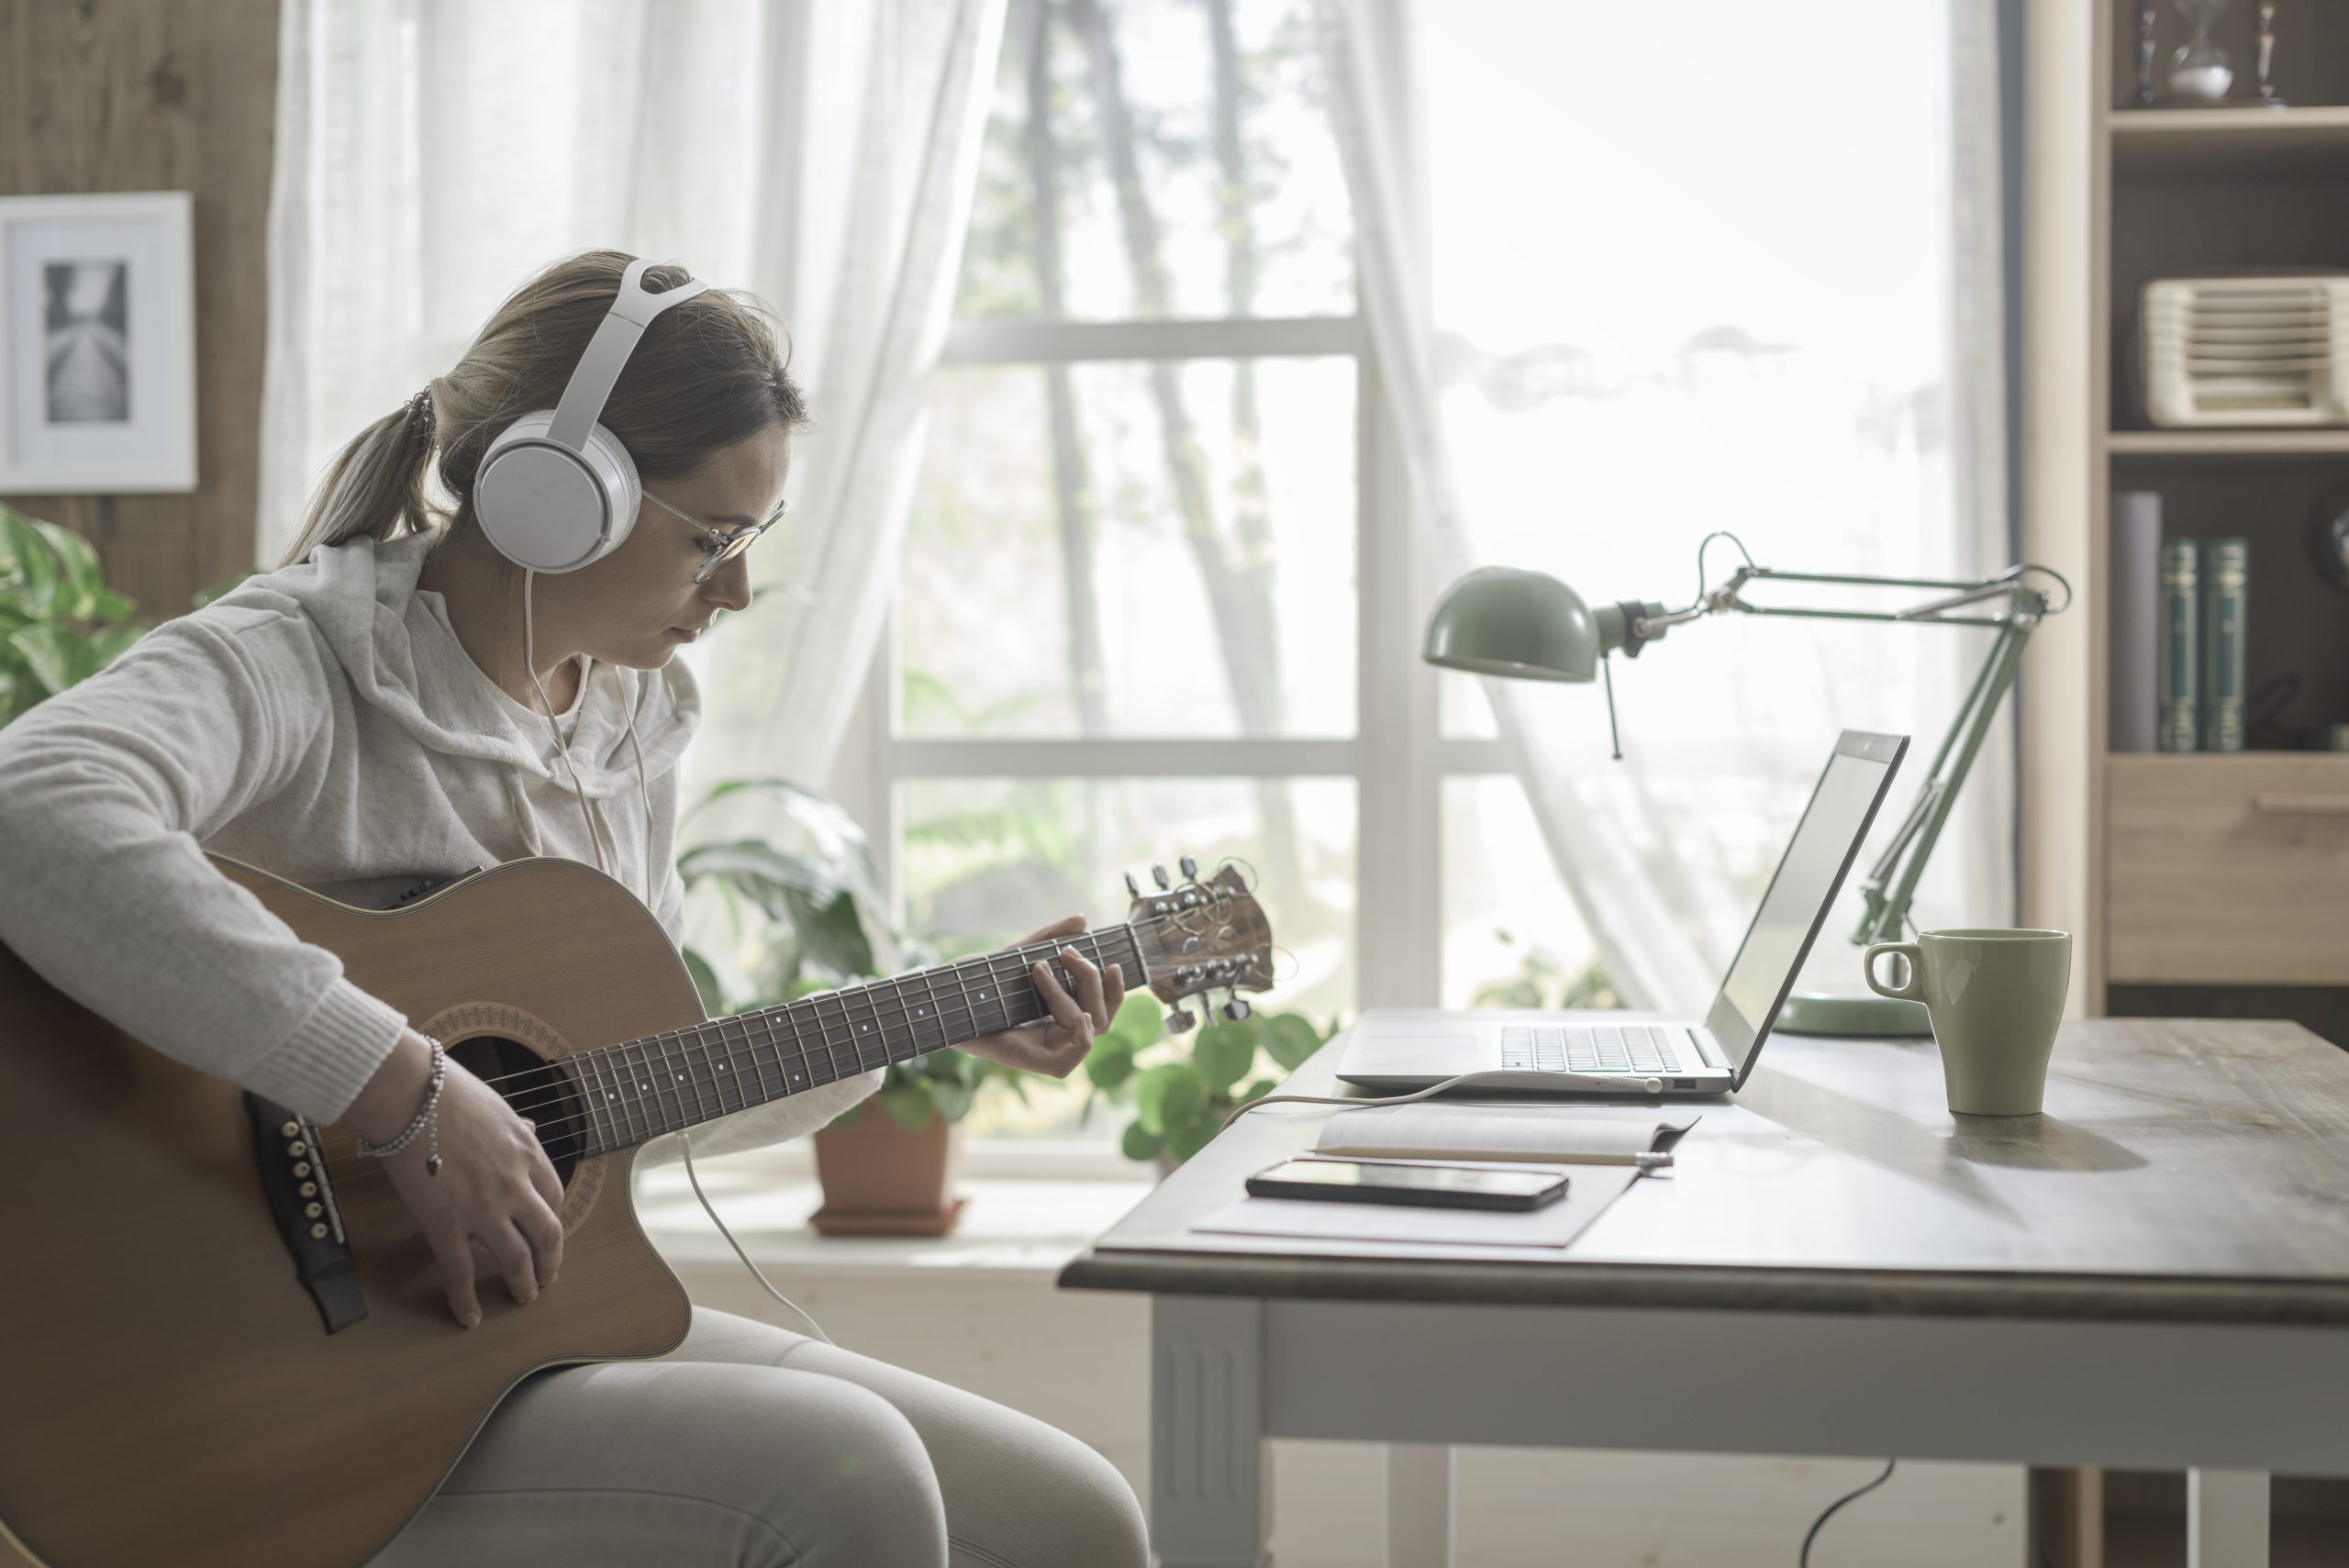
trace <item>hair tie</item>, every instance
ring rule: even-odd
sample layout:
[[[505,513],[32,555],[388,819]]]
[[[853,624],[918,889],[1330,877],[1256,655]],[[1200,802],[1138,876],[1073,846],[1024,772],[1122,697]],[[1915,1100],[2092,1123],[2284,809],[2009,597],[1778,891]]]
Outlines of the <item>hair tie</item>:
[[[429,445],[432,436],[436,422],[434,405],[431,389],[429,384],[409,398],[406,405],[407,416],[412,424],[417,423],[420,415],[421,432]]]

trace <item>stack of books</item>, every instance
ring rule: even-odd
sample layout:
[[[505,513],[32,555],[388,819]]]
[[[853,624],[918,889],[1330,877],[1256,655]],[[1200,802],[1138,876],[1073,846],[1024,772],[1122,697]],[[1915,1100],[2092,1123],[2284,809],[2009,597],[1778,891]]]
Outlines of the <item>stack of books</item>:
[[[2244,749],[2245,648],[2248,545],[2243,538],[2160,539],[2158,496],[2149,492],[2116,494],[2112,561],[2113,606],[2112,750],[2119,751],[2239,751]]]

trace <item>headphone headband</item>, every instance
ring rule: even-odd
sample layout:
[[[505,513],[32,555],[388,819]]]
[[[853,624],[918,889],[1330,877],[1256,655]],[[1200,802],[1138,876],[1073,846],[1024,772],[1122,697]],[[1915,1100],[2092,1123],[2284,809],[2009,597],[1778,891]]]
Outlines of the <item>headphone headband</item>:
[[[640,279],[650,263],[639,259],[628,264],[611,308],[598,327],[561,397],[545,439],[576,451],[583,449],[620,373],[649,324],[662,312],[707,290],[707,283],[695,279],[656,295],[643,289]]]

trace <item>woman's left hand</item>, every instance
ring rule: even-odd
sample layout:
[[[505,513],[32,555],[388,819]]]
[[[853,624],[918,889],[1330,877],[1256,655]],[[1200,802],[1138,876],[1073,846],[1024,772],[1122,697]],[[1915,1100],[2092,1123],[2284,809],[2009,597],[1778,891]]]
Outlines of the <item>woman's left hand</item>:
[[[972,1040],[961,1047],[964,1051],[1016,1068],[1064,1078],[1083,1062],[1097,1032],[1108,1029],[1126,993],[1120,966],[1112,962],[1105,973],[1071,946],[1062,948],[1059,962],[1075,981],[1075,995],[1061,984],[1050,965],[1041,961],[1031,964],[1030,976],[1052,1015],[1049,1020]],[[1074,914],[1024,938],[1020,945],[1080,933],[1087,928],[1085,916]]]

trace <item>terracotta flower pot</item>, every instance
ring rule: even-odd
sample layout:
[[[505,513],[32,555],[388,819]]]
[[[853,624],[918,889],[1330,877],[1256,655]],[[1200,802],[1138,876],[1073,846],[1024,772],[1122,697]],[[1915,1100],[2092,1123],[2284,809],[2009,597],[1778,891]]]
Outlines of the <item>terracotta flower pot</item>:
[[[814,1134],[818,1169],[825,1202],[809,1221],[823,1235],[944,1236],[953,1229],[965,1200],[955,1195],[962,1147],[961,1126],[935,1114],[921,1129],[907,1130],[877,1105],[868,1103],[851,1127],[829,1126]]]

